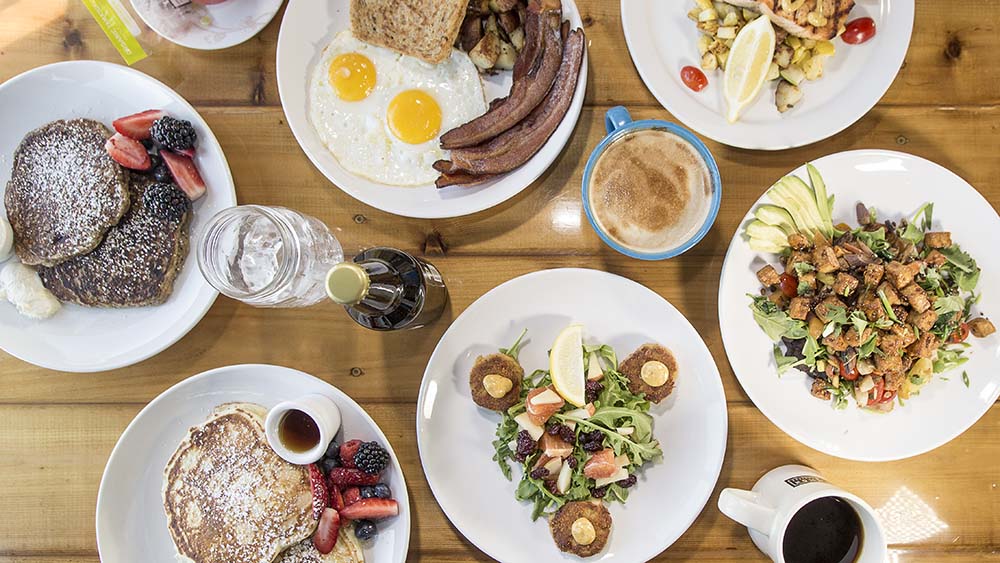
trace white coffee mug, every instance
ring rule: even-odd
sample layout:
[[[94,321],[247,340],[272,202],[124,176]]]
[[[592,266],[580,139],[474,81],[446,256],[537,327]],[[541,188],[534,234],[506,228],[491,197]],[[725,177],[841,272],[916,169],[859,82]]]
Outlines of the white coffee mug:
[[[809,467],[798,465],[787,465],[771,470],[756,483],[751,491],[729,488],[723,490],[719,497],[718,506],[722,513],[747,527],[752,540],[759,549],[777,563],[785,563],[784,548],[785,532],[793,516],[807,504],[820,498],[833,497],[842,499],[850,504],[857,513],[861,522],[863,533],[862,547],[856,559],[857,563],[883,563],[887,556],[887,546],[884,532],[877,514],[864,500],[827,482],[819,473]]]

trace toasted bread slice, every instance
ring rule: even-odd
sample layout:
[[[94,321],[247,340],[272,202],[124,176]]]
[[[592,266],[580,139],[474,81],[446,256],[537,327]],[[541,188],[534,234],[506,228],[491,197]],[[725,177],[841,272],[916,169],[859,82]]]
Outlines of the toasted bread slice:
[[[27,134],[13,155],[13,170],[5,192],[5,202],[8,218],[14,233],[16,253],[24,264],[50,266],[89,252],[99,245],[108,229],[118,223],[129,207],[129,173],[110,158],[104,146],[111,133],[103,124],[86,118],[66,121],[54,121]]]
[[[44,285],[61,301],[72,302],[85,306],[125,308],[154,305],[164,303],[173,290],[174,282],[182,268],[188,253],[188,225],[191,212],[186,196],[175,186],[155,183],[149,176],[133,174],[130,188],[132,205],[119,224],[108,230],[104,240],[93,252],[72,258],[52,267],[39,267],[38,272]],[[174,207],[177,201],[183,205]]]
[[[262,406],[248,403],[232,403],[219,406],[206,422],[191,428],[164,469],[163,499],[169,530],[181,561],[197,563],[271,563],[285,550],[312,536],[317,524],[312,515],[312,497],[307,468],[283,461],[267,444],[263,423],[267,411]]]
[[[467,0],[351,0],[350,12],[352,32],[360,40],[395,50],[403,54],[419,58],[431,64],[438,64],[448,59],[461,27],[467,7]]]

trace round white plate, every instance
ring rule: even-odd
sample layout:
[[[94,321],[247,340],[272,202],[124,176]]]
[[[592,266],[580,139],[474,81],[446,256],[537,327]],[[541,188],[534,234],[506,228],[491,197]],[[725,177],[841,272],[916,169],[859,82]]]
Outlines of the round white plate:
[[[731,364],[743,388],[762,413],[787,434],[806,445],[830,455],[858,461],[886,461],[916,456],[949,442],[974,424],[1000,396],[1000,337],[995,335],[985,339],[969,338],[968,363],[952,372],[937,376],[920,393],[885,415],[850,407],[836,411],[829,402],[817,400],[809,394],[808,376],[794,369],[779,378],[773,358],[772,343],[752,318],[748,294],[759,294],[760,285],[754,273],[766,263],[777,264],[776,255],[752,251],[740,232],[735,235],[727,253],[720,284],[719,311],[722,337]],[[925,202],[934,202],[933,229],[951,231],[954,241],[977,260],[982,272],[978,287],[983,299],[976,308],[994,320],[1000,319],[1000,256],[996,252],[996,241],[1000,239],[1000,219],[989,203],[973,187],[947,169],[919,157],[891,151],[867,150],[833,154],[815,161],[831,195],[836,196],[833,223],[843,222],[856,227],[855,206],[859,201],[877,209],[880,219],[910,218]],[[791,173],[808,179],[804,166]],[[970,388],[963,385],[962,370],[969,374]],[[752,216],[748,213],[739,230]],[[763,196],[750,210],[765,201]]]
[[[681,67],[688,65],[700,67],[700,56],[697,46],[699,32],[686,13],[695,5],[692,0],[665,2],[654,0],[621,0],[621,7],[624,32],[633,61],[646,85],[656,98],[673,116],[698,133],[724,144],[747,149],[778,150],[807,145],[827,138],[849,127],[874,107],[891,85],[903,62],[909,44],[914,18],[914,0],[860,0],[851,13],[849,20],[868,16],[876,21],[877,35],[863,45],[851,46],[836,38],[836,55],[826,61],[823,78],[802,85],[803,98],[796,107],[784,114],[778,112],[774,103],[774,83],[765,84],[756,102],[746,110],[737,123],[729,124],[724,115],[726,105],[722,93],[723,71],[706,72],[710,85],[702,92],[694,92],[684,85],[680,78]]]
[[[509,199],[528,187],[546,171],[560,153],[572,134],[582,109],[587,81],[588,58],[585,54],[578,84],[571,107],[562,122],[539,153],[523,166],[496,180],[472,187],[452,187],[439,190],[432,184],[414,187],[390,186],[376,183],[350,173],[342,167],[318,137],[308,117],[308,81],[326,46],[341,31],[349,28],[349,0],[333,0],[317,3],[312,0],[290,0],[282,21],[277,48],[277,79],[282,106],[292,132],[308,158],[333,184],[356,199],[381,210],[398,215],[417,218],[445,218],[469,215],[492,207]],[[488,101],[509,94],[511,81],[510,72],[484,78],[484,89]],[[573,0],[563,0],[564,16],[573,26],[582,28],[581,17]]]
[[[325,394],[336,402],[342,414],[342,429],[339,437],[377,441],[387,449],[391,457],[390,468],[384,476],[401,510],[397,517],[380,523],[378,537],[365,547],[365,560],[370,563],[397,563],[405,560],[409,544],[410,513],[406,483],[396,455],[385,435],[367,413],[354,401],[340,390],[310,375],[288,368],[265,365],[238,365],[215,369],[186,379],[166,391],[146,406],[126,428],[110,456],[101,481],[97,502],[96,530],[99,553],[102,563],[176,563],[176,550],[168,531],[161,493],[164,467],[190,427],[202,423],[218,405],[228,402],[253,402],[269,408],[282,401],[313,393]]]
[[[114,119],[151,108],[163,109],[173,116],[191,121],[198,132],[198,146],[195,161],[208,187],[206,195],[195,203],[193,219],[189,228],[192,248],[196,241],[195,233],[218,211],[236,204],[235,189],[226,158],[215,136],[193,107],[168,87],[147,75],[120,65],[94,61],[79,61],[53,64],[34,69],[11,79],[0,87],[0,192],[9,180],[14,152],[24,136],[32,130],[54,120],[84,117],[100,121],[110,128]],[[149,358],[175,343],[200,321],[215,300],[217,293],[201,276],[191,251],[168,301],[160,306],[126,309],[86,308],[68,304],[52,318],[39,321],[20,316],[12,304],[0,301],[0,347],[9,354],[41,367],[68,372],[92,372],[120,368]]]
[[[548,561],[577,558],[562,554],[555,545],[544,517],[532,523],[530,506],[513,498],[521,470],[514,468],[514,482],[507,481],[491,456],[499,414],[476,407],[471,397],[468,375],[476,357],[510,346],[524,328],[528,330],[527,341],[519,356],[526,373],[548,366],[547,352],[559,331],[572,323],[585,324],[585,342],[611,344],[621,360],[645,342],[659,342],[671,348],[680,364],[677,388],[668,400],[652,407],[655,434],[665,454],[662,460],[645,466],[626,504],[609,503],[614,525],[605,551],[587,561],[647,561],[674,543],[697,518],[714,489],[724,459],[727,434],[726,400],[717,367],[702,339],[682,314],[660,296],[638,283],[609,273],[583,269],[558,269],[532,273],[504,283],[481,297],[459,316],[441,339],[426,368],[419,395],[417,415],[417,438],[422,465],[434,496],[452,523],[477,547],[499,561]]]
[[[284,0],[228,0],[220,4],[210,5],[188,4],[180,8],[174,8],[168,0],[130,0],[135,11],[146,24],[158,34],[173,43],[189,48],[201,50],[215,50],[228,48],[243,43],[258,34],[273,18]]]

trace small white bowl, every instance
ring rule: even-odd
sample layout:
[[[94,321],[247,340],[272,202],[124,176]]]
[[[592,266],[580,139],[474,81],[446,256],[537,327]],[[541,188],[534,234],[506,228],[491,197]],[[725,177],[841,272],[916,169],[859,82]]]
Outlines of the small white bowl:
[[[341,426],[341,413],[335,402],[327,396],[320,394],[309,394],[294,400],[282,402],[270,410],[265,421],[265,430],[268,443],[277,454],[288,462],[299,465],[304,465],[316,462],[322,458],[328,447]],[[320,432],[320,439],[316,446],[306,452],[294,452],[285,447],[279,437],[279,426],[284,416],[292,410],[302,411],[314,420]]]

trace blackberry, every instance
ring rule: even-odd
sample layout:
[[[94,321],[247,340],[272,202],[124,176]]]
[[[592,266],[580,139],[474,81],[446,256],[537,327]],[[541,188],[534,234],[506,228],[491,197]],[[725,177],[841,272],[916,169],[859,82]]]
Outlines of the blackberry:
[[[621,487],[626,489],[633,486],[637,483],[637,479],[636,475],[632,474],[625,479],[616,483]]]
[[[608,486],[604,486],[602,487],[595,487],[591,489],[591,496],[598,499],[602,498],[606,495]]]
[[[357,520],[355,523],[355,535],[357,539],[364,541],[374,538],[377,534],[377,528],[375,523],[370,520]]]
[[[374,487],[370,486],[364,486],[359,489],[361,499],[373,498],[377,496]]]
[[[156,183],[147,187],[143,195],[143,204],[154,214],[172,220],[180,220],[190,208],[191,203],[187,196],[175,184],[165,183]]]
[[[538,467],[530,472],[530,477],[534,479],[541,479],[546,477],[549,475],[549,471],[544,467]]]
[[[589,403],[595,402],[600,394],[604,390],[604,386],[598,381],[592,381],[588,380],[585,385],[585,400]]]
[[[172,183],[174,179],[172,174],[167,166],[160,164],[162,165],[157,166],[152,169],[152,174],[155,180],[159,182],[168,183]]]
[[[377,498],[386,499],[392,498],[391,489],[387,484],[382,483],[378,483],[372,487]]]
[[[389,455],[377,442],[364,442],[359,447],[357,452],[354,457],[355,466],[362,471],[370,475],[376,475],[385,469],[389,461]]]
[[[572,469],[576,469],[578,465],[578,462],[577,458],[573,457],[568,457],[570,458],[567,458],[566,462],[569,466]]]
[[[527,431],[522,430],[517,434],[516,456],[515,456],[518,461],[522,462],[536,450],[536,443]]]
[[[195,130],[189,121],[175,119],[169,116],[164,116],[154,122],[150,130],[151,136],[155,142],[165,147],[174,151],[185,151],[193,148],[197,139],[197,135]]]

